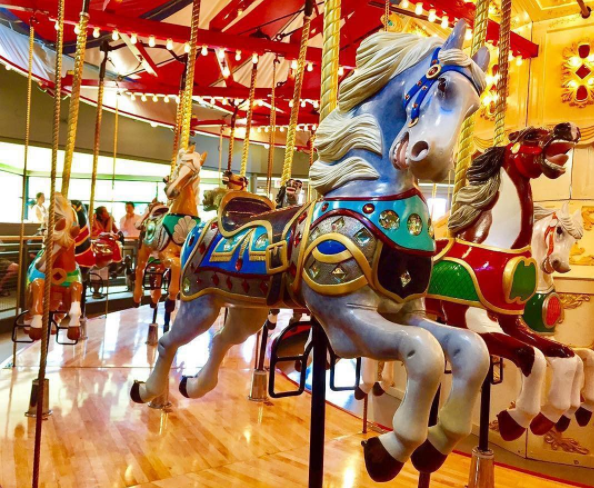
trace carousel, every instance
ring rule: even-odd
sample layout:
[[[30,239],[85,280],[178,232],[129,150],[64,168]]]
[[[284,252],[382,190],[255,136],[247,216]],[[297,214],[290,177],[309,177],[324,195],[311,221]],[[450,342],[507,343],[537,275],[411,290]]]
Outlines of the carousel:
[[[594,17],[586,0],[211,0],[0,0],[0,111],[0,167],[7,210],[0,220],[0,292],[15,302],[0,302],[0,326],[6,333],[6,354],[0,340],[0,487],[310,487],[512,488],[590,486],[594,469],[594,232]],[[36,196],[41,229],[33,236],[28,196],[43,175],[48,202]],[[120,231],[113,216],[125,204]],[[137,216],[134,199],[144,205]]]

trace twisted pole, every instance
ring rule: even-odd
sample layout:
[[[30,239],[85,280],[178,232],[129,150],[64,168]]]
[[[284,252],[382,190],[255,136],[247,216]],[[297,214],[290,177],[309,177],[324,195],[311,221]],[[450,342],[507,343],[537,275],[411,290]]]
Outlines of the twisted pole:
[[[325,3],[323,32],[324,33],[322,53],[320,111],[320,122],[337,106],[338,88],[339,52],[340,44],[341,0],[327,0]]]
[[[494,146],[502,145],[505,138],[505,120],[507,105],[507,101],[509,69],[509,63],[511,15],[512,0],[502,0],[501,8],[502,12],[502,17],[500,25],[499,50],[499,54],[498,63],[499,69],[498,73],[499,77],[497,84],[497,95],[495,127]]]
[[[84,0],[83,3],[78,26],[79,30],[77,38],[75,62],[68,121],[67,140],[65,149],[64,164],[62,178],[62,187],[61,192],[65,198],[68,198],[70,180],[78,123],[80,100],[80,95],[86,48],[87,32],[87,28],[89,17],[88,11],[90,4],[90,0]]]
[[[453,201],[451,213],[455,212],[458,206],[456,201],[458,192],[466,183],[466,172],[471,162],[472,138],[474,130],[475,120],[474,115],[466,119],[463,124],[460,137],[458,159],[456,166],[453,195]],[[471,55],[474,55],[485,43],[488,21],[488,13],[490,0],[478,0],[476,5],[474,25],[474,30],[471,51]]]
[[[250,82],[249,101],[244,140],[242,150],[240,173],[241,176],[245,176],[247,172],[247,165],[249,153],[250,136],[253,114],[253,109],[255,93],[258,67],[258,61],[256,58],[252,65],[251,77]]]
[[[272,79],[271,102],[270,122],[269,145],[267,176],[267,194],[271,199],[272,181],[272,177],[276,131],[276,102],[275,98],[276,94],[276,73],[277,65],[280,61],[276,57],[273,62]]]

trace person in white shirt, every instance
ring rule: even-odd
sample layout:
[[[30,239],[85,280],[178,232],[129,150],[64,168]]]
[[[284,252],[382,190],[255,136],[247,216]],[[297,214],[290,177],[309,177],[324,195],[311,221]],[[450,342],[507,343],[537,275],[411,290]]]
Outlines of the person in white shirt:
[[[126,202],[125,209],[126,207],[126,215],[120,219],[120,229],[124,236],[127,237],[137,238],[140,234],[140,230],[137,228],[137,224],[142,220],[142,217],[134,212],[135,208],[135,204],[132,202]]]
[[[32,209],[32,216],[31,220],[38,223],[42,224],[42,227],[46,227],[48,219],[48,209],[44,206],[45,200],[44,193],[40,192],[36,194],[36,202]]]

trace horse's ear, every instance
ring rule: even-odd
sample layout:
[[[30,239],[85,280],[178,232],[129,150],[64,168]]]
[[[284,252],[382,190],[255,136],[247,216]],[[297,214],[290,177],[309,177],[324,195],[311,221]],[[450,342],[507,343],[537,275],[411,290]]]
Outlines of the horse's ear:
[[[485,72],[487,72],[489,66],[490,58],[490,54],[488,49],[486,46],[482,46],[472,57],[472,58],[479,67]]]
[[[520,132],[518,131],[513,131],[515,132],[511,132],[508,137],[509,137],[510,142],[514,142],[518,139]]]
[[[569,201],[565,201],[562,206],[562,207],[561,211],[562,215],[569,215]]]
[[[462,49],[464,43],[466,30],[467,30],[467,23],[463,20],[459,20],[456,24],[453,30],[448,38],[447,38],[442,47],[443,50],[456,49]]]

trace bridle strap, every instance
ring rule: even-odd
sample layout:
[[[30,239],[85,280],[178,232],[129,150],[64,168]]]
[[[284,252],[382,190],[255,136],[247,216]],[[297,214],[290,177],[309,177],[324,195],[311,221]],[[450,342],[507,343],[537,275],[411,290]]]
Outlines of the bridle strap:
[[[418,121],[422,104],[430,89],[437,80],[440,74],[454,71],[460,73],[470,81],[480,96],[482,90],[477,85],[469,74],[467,69],[461,66],[451,65],[442,65],[439,60],[439,54],[442,48],[436,48],[431,57],[430,67],[422,78],[404,95],[403,106],[406,111],[408,105],[414,101],[410,114],[410,118],[409,127],[413,127]]]
[[[545,258],[543,262],[543,266],[546,272],[552,273],[554,270],[551,265],[550,258],[554,251],[554,237],[557,224],[550,225],[555,221],[559,220],[555,212],[552,215],[551,222],[547,227],[544,234],[544,240],[547,247],[547,253]]]

